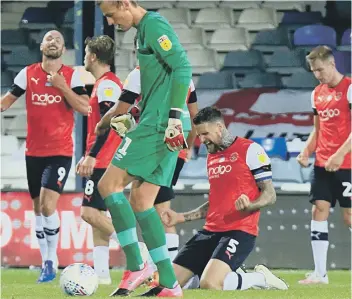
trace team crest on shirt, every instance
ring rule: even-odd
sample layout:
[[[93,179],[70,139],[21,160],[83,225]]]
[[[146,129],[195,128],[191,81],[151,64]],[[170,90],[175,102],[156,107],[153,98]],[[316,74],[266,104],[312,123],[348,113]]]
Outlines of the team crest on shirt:
[[[335,95],[335,101],[339,101],[342,97],[342,92],[337,92]]]
[[[238,158],[238,153],[236,152],[234,153],[232,153],[230,157],[230,161],[233,162],[235,162]]]
[[[167,35],[162,35],[162,36],[157,39],[159,40],[157,40],[159,44],[164,51],[168,51],[171,50],[172,46],[172,42],[170,40]]]

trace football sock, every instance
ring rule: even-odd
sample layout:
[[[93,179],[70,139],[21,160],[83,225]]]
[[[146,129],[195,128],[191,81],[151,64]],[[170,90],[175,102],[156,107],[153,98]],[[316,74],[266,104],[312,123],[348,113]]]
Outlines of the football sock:
[[[117,243],[119,244],[119,240],[118,239],[117,234],[115,231],[111,234],[110,239],[112,239]]]
[[[48,249],[47,260],[53,261],[54,267],[56,267],[57,259],[57,249],[59,240],[60,220],[57,210],[53,214],[47,217],[43,216],[44,222],[44,232],[46,236],[48,247]]]
[[[94,270],[99,278],[110,278],[109,265],[109,247],[107,246],[97,246],[93,248],[93,250]]]
[[[157,212],[154,207],[143,212],[139,212],[135,213],[138,222],[140,226],[143,238],[147,246],[152,259],[156,265],[159,273],[159,281],[160,285],[169,288],[174,288],[177,283],[175,274],[168,253],[164,228],[161,222],[160,216]]]
[[[129,202],[122,191],[119,193],[114,193],[110,195],[104,199],[106,205],[111,215],[113,225],[117,234],[117,237],[122,248],[126,256],[126,266],[127,270],[134,271],[138,271],[142,269],[144,265],[143,262],[138,244],[138,240],[136,228],[136,219],[133,212],[132,208]]]
[[[174,233],[166,233],[166,243],[168,250],[169,256],[172,262],[174,260],[178,253],[179,243],[179,235]]]
[[[42,259],[42,268],[44,264],[44,263],[47,259],[48,249],[48,245],[44,231],[43,226],[43,222],[42,215],[36,215],[35,218],[36,221],[35,226],[36,235],[38,242]]]
[[[246,290],[254,286],[261,287],[265,287],[266,285],[265,278],[263,274],[261,273],[245,273],[239,274],[235,272],[231,272],[226,275],[223,285],[223,290]]]
[[[327,256],[328,248],[329,244],[328,237],[328,221],[319,221],[311,220],[311,242],[312,248],[315,267],[315,272],[322,277],[326,276],[327,270],[326,271]]]

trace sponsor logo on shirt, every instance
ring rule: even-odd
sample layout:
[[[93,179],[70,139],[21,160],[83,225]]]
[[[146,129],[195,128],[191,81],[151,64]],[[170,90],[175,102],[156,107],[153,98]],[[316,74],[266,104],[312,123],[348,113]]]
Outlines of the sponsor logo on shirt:
[[[109,98],[113,96],[113,88],[107,87],[109,88],[105,88],[103,92],[105,97],[108,97]]]
[[[318,111],[319,116],[321,121],[326,121],[330,119],[340,115],[340,110],[338,109],[326,109],[322,111]]]
[[[172,42],[170,40],[167,35],[162,35],[162,36],[157,39],[159,40],[157,40],[159,44],[164,51],[168,51],[171,50],[172,46]]]
[[[208,175],[209,179],[214,178],[218,178],[223,175],[227,173],[231,172],[232,168],[232,166],[230,165],[219,165],[216,167],[212,167],[208,168]]]
[[[58,95],[52,95],[47,93],[43,94],[37,94],[32,92],[32,103],[35,105],[45,105],[59,103],[62,101],[62,97]]]
[[[257,153],[257,158],[259,162],[260,163],[264,165],[269,163],[266,162],[268,162],[268,158],[266,154],[262,152],[258,152],[260,153]]]

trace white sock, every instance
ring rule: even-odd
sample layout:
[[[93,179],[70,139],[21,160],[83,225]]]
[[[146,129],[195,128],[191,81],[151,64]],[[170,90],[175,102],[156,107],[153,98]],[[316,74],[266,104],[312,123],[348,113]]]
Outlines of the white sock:
[[[97,246],[93,248],[94,269],[99,279],[100,278],[110,278],[109,265],[109,247],[107,246]]]
[[[57,259],[57,250],[59,238],[60,223],[60,219],[58,214],[56,210],[51,216],[47,217],[43,216],[44,222],[44,232],[45,232],[48,245],[48,249],[47,260],[49,260],[53,261],[54,267],[56,267]]]
[[[152,259],[149,253],[149,251],[145,243],[141,242],[137,242],[139,243],[139,247],[141,254],[143,262],[147,262],[154,270],[155,273],[157,270],[157,268]]]
[[[43,228],[43,222],[42,215],[37,215],[35,216],[36,222],[35,226],[36,236],[39,244],[42,261],[42,268],[44,265],[45,260],[46,262],[48,251],[48,246],[45,234]]]
[[[200,287],[200,283],[199,276],[197,275],[193,275],[195,276],[192,276],[184,286],[183,289],[198,289]]]
[[[315,272],[322,277],[326,275],[327,271],[326,269],[327,259],[327,255],[329,243],[328,238],[328,221],[317,221],[311,220],[311,242],[312,248],[315,267]]]
[[[231,272],[226,275],[223,285],[223,290],[246,290],[254,286],[260,287],[264,287],[266,286],[265,279],[264,275],[261,273],[245,273],[239,274],[235,272]]]
[[[174,260],[178,253],[179,243],[179,236],[178,234],[170,233],[166,233],[166,243],[168,250],[169,255],[172,262]]]
[[[112,239],[118,244],[120,244],[117,236],[117,234],[115,231],[111,234],[110,239]]]

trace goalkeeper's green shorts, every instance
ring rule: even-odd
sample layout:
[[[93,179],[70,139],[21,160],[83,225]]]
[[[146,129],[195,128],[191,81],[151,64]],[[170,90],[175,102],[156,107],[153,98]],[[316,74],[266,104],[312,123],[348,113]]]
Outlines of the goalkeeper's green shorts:
[[[156,129],[157,128],[139,125],[132,131],[127,133],[117,150],[111,162],[115,166],[126,171],[132,176],[134,176],[138,179],[149,182],[156,185],[170,187],[176,165],[178,154],[180,152],[170,152],[164,142],[164,132],[161,132]]]

